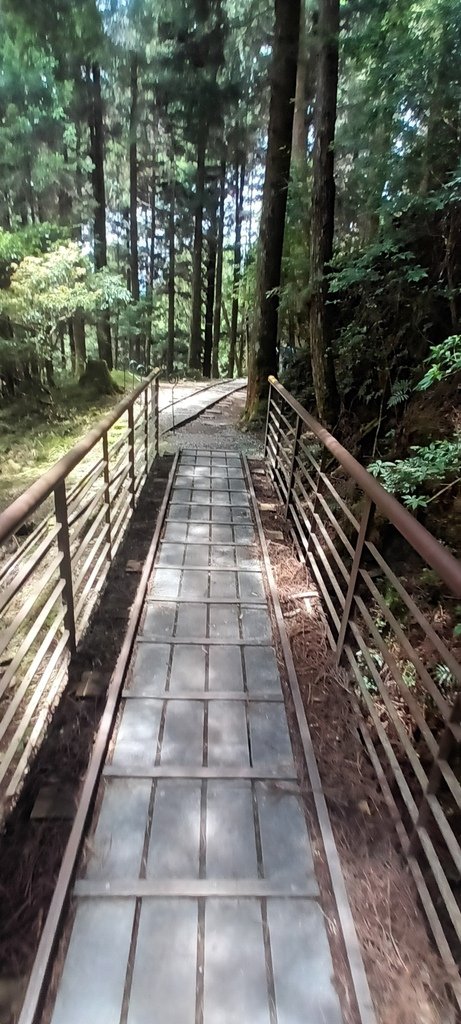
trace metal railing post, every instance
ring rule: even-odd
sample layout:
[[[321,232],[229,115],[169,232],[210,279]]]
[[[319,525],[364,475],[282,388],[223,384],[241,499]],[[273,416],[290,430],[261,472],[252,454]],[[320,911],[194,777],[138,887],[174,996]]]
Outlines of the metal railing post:
[[[68,648],[71,655],[76,651],[76,632],[71,558],[66,489],[65,481],[61,480],[56,485],[54,491],[55,514],[57,523],[60,527],[57,539],[58,548],[62,556],[59,569],[61,578],[64,584],[62,595],[64,606],[64,623],[69,635],[68,640]]]
[[[104,432],[102,439],[104,469],[103,471],[105,484],[104,495],[104,499],[106,507],[105,517],[105,521],[107,525],[108,553],[108,560],[112,562],[112,548],[111,525],[111,510],[110,487],[109,449],[107,432]]]
[[[335,659],[338,665],[342,654],[356,588],[365,543],[375,508],[374,503],[368,497],[362,514],[359,531],[350,574],[348,586],[338,638],[335,654]]]
[[[129,430],[128,437],[128,449],[129,471],[130,487],[131,501],[130,503],[133,510],[135,509],[136,499],[136,486],[135,463],[135,448],[134,425],[134,417],[133,402],[128,409],[128,426]]]
[[[264,461],[266,461],[268,456],[268,439],[269,421],[270,413],[272,398],[272,385],[269,381],[268,401],[267,403],[266,424],[265,431],[264,454]]]
[[[149,415],[148,388],[146,387],[144,394],[144,435],[145,457],[145,464],[146,478],[149,472]]]
[[[158,456],[159,452],[159,379],[160,378],[156,377],[155,382],[155,406],[154,411],[155,433],[155,440],[154,457]]]
[[[287,496],[285,506],[285,518],[288,517],[292,491],[295,479],[296,469],[296,463],[300,438],[302,430],[302,421],[298,415],[296,422],[296,426],[294,436],[290,472],[287,484]]]
[[[155,451],[155,423],[154,418],[155,404],[155,400],[154,396],[155,392],[155,385],[151,382],[149,386],[148,395],[149,393],[149,469],[152,464]]]

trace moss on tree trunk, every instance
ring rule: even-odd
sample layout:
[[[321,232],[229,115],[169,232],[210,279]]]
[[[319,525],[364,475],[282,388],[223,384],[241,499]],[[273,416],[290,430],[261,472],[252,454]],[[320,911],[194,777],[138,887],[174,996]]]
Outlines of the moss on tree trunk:
[[[116,383],[111,376],[106,361],[101,359],[89,359],[84,372],[79,379],[79,385],[86,388],[90,388],[96,393],[100,395],[109,394],[120,394],[122,389]]]

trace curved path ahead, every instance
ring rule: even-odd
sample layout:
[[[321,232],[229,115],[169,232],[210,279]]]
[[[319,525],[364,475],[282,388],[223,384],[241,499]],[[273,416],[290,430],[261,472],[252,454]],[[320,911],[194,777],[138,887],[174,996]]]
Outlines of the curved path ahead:
[[[161,435],[178,428],[193,420],[225,398],[246,387],[247,382],[244,378],[235,380],[227,380],[204,386],[194,386],[183,388],[176,388],[165,385],[160,387],[160,412],[159,423]]]

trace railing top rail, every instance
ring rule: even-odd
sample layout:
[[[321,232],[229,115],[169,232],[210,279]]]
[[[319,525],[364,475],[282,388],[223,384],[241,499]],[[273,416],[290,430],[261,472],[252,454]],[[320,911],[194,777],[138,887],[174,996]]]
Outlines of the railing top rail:
[[[457,597],[461,597],[461,562],[457,559],[394,497],[347,451],[333,435],[305,410],[303,406],[280,384],[275,377],[269,376],[269,383],[282,397],[309,429],[355,481],[361,489],[396,528],[414,549],[438,574],[444,582]]]
[[[58,484],[63,481],[125,412],[132,406],[136,400],[160,374],[160,370],[155,370],[146,378],[102,419],[73,447],[31,485],[0,514],[0,544],[8,540],[18,529],[50,495]]]

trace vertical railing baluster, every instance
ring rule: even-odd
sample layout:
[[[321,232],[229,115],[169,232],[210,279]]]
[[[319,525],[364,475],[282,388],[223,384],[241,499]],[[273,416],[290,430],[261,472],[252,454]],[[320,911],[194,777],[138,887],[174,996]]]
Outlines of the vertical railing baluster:
[[[290,470],[288,481],[287,496],[285,506],[285,518],[287,518],[291,501],[291,494],[294,485],[296,470],[296,463],[300,438],[302,430],[302,422],[299,416],[297,416],[295,431],[294,435],[293,446]]]
[[[105,515],[105,521],[107,526],[108,552],[108,560],[112,561],[112,548],[111,525],[111,509],[110,486],[110,474],[109,455],[108,434],[105,430],[102,439],[104,470],[104,480],[105,484],[104,493],[104,499],[106,508]]]
[[[307,540],[306,553],[309,553],[311,544],[311,540],[316,531],[316,524],[315,517],[319,503],[319,497],[321,496],[323,487],[323,476],[328,459],[328,451],[324,448],[321,455],[319,469],[317,476],[316,486],[314,492],[309,533]]]
[[[71,558],[67,500],[65,480],[61,480],[56,485],[54,491],[55,513],[56,519],[59,529],[57,540],[58,548],[62,556],[59,569],[61,578],[64,584],[62,594],[64,609],[64,623],[68,633],[68,648],[71,655],[76,651],[76,631]]]
[[[367,498],[361,519],[359,531],[350,574],[348,586],[338,638],[335,654],[336,663],[339,664],[342,654],[354,598],[365,544],[375,507],[370,498]]]
[[[136,486],[135,463],[135,447],[134,424],[134,413],[133,404],[132,402],[128,409],[128,453],[129,467],[130,489],[131,500],[130,503],[133,510],[135,509],[136,499]]]
[[[437,753],[433,759],[427,783],[418,807],[418,815],[411,834],[408,853],[413,855],[417,853],[419,842],[418,829],[426,826],[431,813],[428,801],[428,796],[434,796],[440,788],[443,778],[440,763],[447,762],[458,745],[453,732],[453,726],[459,726],[461,719],[461,693],[458,693],[454,700],[449,719],[440,737]]]

